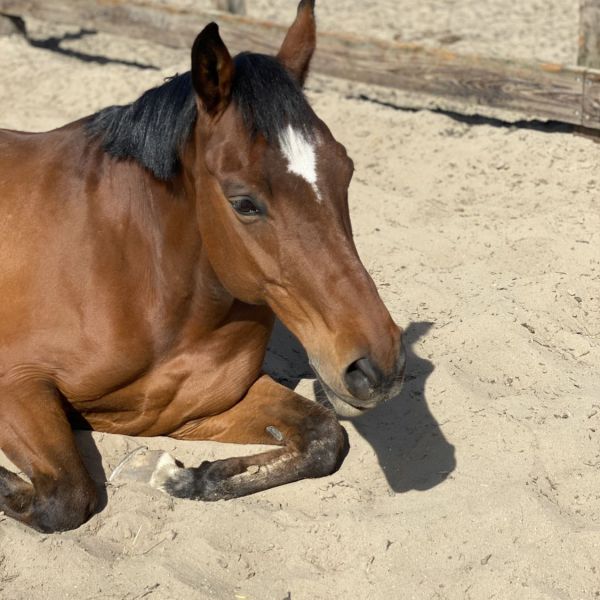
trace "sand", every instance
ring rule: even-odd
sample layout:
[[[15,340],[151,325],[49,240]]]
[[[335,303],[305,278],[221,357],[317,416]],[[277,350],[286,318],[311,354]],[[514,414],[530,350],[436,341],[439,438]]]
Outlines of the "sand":
[[[405,389],[399,397],[355,421],[344,421],[352,448],[339,472],[327,478],[304,481],[235,501],[207,504],[176,500],[140,484],[107,485],[105,507],[78,531],[42,536],[0,515],[0,599],[221,599],[225,600],[382,599],[584,599],[600,597],[600,217],[600,146],[565,129],[541,125],[517,127],[483,119],[460,119],[441,113],[382,105],[358,99],[358,85],[312,76],[308,94],[317,111],[354,158],[357,168],[350,195],[357,246],[395,320],[406,329],[409,357]],[[106,35],[95,35],[63,45],[83,52],[158,67],[151,71],[112,62],[100,65],[32,47],[20,37],[0,37],[0,126],[38,131],[54,127],[111,103],[128,101],[169,74],[187,69],[187,53]],[[428,15],[432,31],[465,36],[468,42],[511,56],[539,57],[535,40],[544,37],[552,59],[572,62],[576,2],[527,3],[510,15],[491,2],[370,2],[359,20],[346,0],[322,1],[322,24],[391,38],[405,5],[413,28]],[[188,464],[241,452],[240,447],[80,433],[81,450],[100,484],[126,454],[141,444],[166,450]],[[270,357],[270,369],[312,396],[313,382],[300,348],[279,332]],[[262,16],[284,20],[294,11],[288,2],[261,0]],[[77,30],[33,23],[32,31],[38,38]],[[471,5],[486,13],[485,28]],[[511,31],[505,42],[497,31]]]

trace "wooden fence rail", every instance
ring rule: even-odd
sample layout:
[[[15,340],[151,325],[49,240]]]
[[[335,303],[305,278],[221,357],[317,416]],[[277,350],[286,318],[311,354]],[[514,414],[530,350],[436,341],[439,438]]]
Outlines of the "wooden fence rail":
[[[485,114],[485,107],[508,109],[528,117],[558,121],[600,129],[600,71],[583,66],[566,66],[545,63],[515,61],[458,54],[445,50],[428,49],[414,44],[398,43],[320,31],[313,65],[318,72],[347,79],[405,90],[451,98],[479,105]],[[286,27],[233,14],[196,9],[184,10],[140,0],[0,0],[0,13],[22,16],[32,16],[48,21],[91,27],[99,30],[141,38],[176,47],[190,47],[195,36],[203,25],[213,19],[219,22],[222,36],[232,51],[252,50],[271,53],[276,52],[285,34]]]

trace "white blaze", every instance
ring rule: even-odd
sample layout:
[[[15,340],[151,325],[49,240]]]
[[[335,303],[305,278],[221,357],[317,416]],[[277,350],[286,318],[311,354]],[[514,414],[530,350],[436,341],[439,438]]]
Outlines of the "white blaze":
[[[279,139],[281,149],[288,162],[288,170],[306,180],[314,190],[318,200],[320,200],[320,194],[317,185],[316,152],[314,144],[301,132],[288,125],[286,129],[280,134]]]

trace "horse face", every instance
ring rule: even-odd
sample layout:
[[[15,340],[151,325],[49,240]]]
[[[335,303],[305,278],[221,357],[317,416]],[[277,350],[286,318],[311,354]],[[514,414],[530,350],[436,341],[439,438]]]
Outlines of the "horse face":
[[[217,277],[233,296],[247,303],[267,304],[305,346],[313,367],[337,411],[350,416],[398,394],[405,363],[399,328],[395,325],[360,260],[353,242],[348,206],[348,189],[354,167],[346,152],[306,103],[297,84],[303,82],[314,47],[314,20],[311,2],[300,3],[298,18],[287,35],[277,61],[248,57],[233,61],[215,32],[194,45],[192,77],[199,99],[199,115],[196,127],[197,174],[198,220],[206,252]],[[275,82],[263,98],[259,94],[271,82]]]

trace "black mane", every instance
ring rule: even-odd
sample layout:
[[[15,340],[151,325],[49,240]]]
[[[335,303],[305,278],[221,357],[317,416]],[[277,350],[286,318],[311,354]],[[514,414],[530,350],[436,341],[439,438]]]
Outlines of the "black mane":
[[[118,159],[133,159],[153,173],[160,180],[170,180],[180,168],[180,151],[190,135],[197,116],[197,108],[190,73],[188,72],[168,79],[163,85],[149,90],[131,104],[106,108],[93,115],[87,125],[88,133],[100,139],[106,152]],[[314,115],[301,89],[287,71],[275,58],[260,54],[242,53],[235,58],[235,71],[232,89],[232,100],[242,116],[245,125],[252,136],[262,134],[269,143],[274,143],[282,129],[290,125],[310,136]]]

